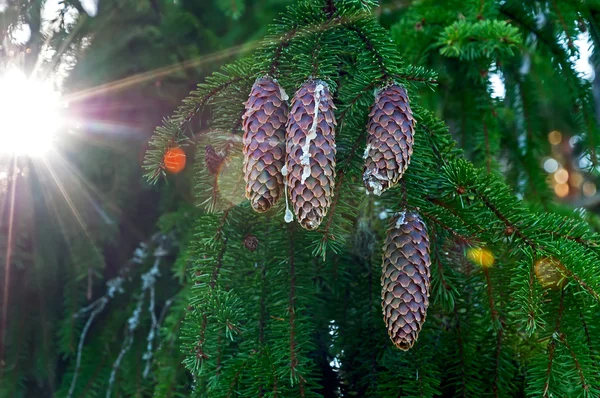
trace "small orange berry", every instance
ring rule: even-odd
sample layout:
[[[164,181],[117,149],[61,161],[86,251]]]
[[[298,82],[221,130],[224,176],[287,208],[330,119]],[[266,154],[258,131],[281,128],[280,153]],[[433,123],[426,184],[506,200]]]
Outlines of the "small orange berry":
[[[181,172],[185,168],[186,162],[186,155],[181,147],[171,147],[165,154],[163,160],[164,165],[166,169],[170,172],[175,174]]]

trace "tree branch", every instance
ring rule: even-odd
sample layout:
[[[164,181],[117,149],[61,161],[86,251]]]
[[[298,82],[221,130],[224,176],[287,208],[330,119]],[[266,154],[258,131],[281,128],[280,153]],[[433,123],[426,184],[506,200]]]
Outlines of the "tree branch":
[[[550,338],[548,356],[548,364],[545,376],[545,381],[543,391],[543,397],[550,397],[549,392],[549,387],[553,361],[556,347],[556,341],[553,335]],[[556,323],[555,330],[555,334],[559,335],[561,322],[564,310],[564,303],[565,291],[566,290],[562,289],[558,313]]]

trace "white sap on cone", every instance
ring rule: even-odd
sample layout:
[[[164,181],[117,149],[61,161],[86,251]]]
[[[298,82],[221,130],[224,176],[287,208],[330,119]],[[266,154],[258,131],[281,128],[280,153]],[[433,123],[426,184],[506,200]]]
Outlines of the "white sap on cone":
[[[324,88],[323,84],[319,83],[316,87],[314,93],[315,101],[312,125],[307,136],[304,144],[302,147],[302,154],[300,158],[300,164],[304,166],[303,171],[301,178],[301,183],[304,184],[306,180],[311,174],[310,157],[311,159],[310,149],[311,141],[317,137],[317,133],[319,110],[321,98],[323,94]]]
[[[289,223],[294,220],[293,219],[293,214],[291,210],[289,209],[288,196],[288,187],[287,174],[288,176],[287,164],[282,167],[281,171],[282,175],[284,178],[284,186],[285,204],[286,208],[284,218],[285,223]]]

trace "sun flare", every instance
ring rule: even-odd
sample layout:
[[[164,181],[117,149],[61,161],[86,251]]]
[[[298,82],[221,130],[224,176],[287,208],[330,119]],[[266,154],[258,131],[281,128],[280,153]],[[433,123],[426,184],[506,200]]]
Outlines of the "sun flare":
[[[6,72],[0,77],[0,153],[33,156],[42,155],[51,149],[55,134],[62,124],[60,94],[54,90],[50,83],[27,78],[23,72],[14,69]]]

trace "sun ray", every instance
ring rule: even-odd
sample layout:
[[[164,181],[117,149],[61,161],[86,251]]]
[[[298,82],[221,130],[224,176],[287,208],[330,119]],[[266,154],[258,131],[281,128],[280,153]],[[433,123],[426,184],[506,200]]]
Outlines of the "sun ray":
[[[47,207],[51,211],[59,226],[60,231],[67,249],[68,255],[72,262],[73,268],[77,268],[77,257],[74,250],[71,237],[68,231],[68,229],[62,216],[59,210],[57,202],[53,196],[51,187],[46,178],[38,178],[37,180],[40,184],[43,197]],[[39,162],[34,162],[32,166],[38,176],[45,170],[39,167],[38,168]],[[91,269],[88,266],[88,276]]]
[[[80,213],[74,204],[71,198],[58,177],[52,166],[46,158],[42,158],[42,161],[46,167],[52,179],[58,188],[82,230],[90,242],[94,250],[98,256],[102,257],[102,256],[96,244],[90,234]]]
[[[69,94],[64,97],[67,102],[72,103],[84,100],[99,94],[104,94],[121,90],[148,81],[199,66],[206,63],[223,59],[238,53],[254,49],[259,45],[260,41],[255,41],[240,45],[235,46],[210,54],[160,68],[138,74],[112,82]]]
[[[12,250],[14,215],[15,203],[17,180],[16,176],[17,158],[15,155],[9,176],[10,174],[13,178],[10,188],[9,219],[7,243],[6,252],[4,277],[3,296],[2,323],[2,332],[0,348],[0,364],[4,364],[4,358],[6,342],[6,336],[8,316],[8,310],[10,277]],[[5,366],[1,365],[0,370],[3,372]]]
[[[88,201],[94,205],[96,201],[95,201],[94,197],[98,198],[104,203],[108,204],[108,208],[113,211],[118,215],[122,214],[122,210],[114,203],[107,199],[106,195],[101,192],[83,176],[79,170],[75,167],[57,151],[54,151],[55,160],[60,162],[60,165],[66,169],[74,178],[71,182],[79,192],[81,192]]]
[[[52,196],[50,187],[45,179],[38,179],[42,188],[42,192],[44,199],[45,203],[50,205],[50,209],[54,215],[59,225],[60,230],[63,237],[68,248],[71,259],[74,259],[74,256],[71,244],[65,223],[63,219],[60,214],[57,204],[55,200]],[[34,168],[38,176],[41,170],[37,167],[38,163],[34,163]]]

